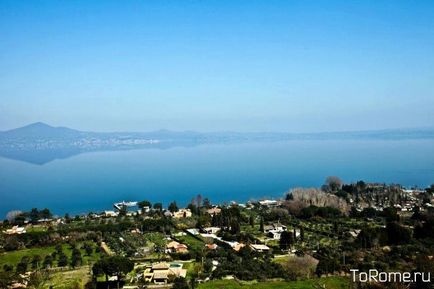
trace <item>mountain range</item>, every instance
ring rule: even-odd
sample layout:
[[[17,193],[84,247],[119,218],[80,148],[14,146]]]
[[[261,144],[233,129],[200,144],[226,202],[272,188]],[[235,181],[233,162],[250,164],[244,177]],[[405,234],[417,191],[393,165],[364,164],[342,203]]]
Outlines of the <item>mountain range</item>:
[[[434,128],[395,129],[381,130],[311,133],[260,132],[205,132],[160,130],[148,132],[93,132],[81,131],[65,127],[54,127],[41,122],[37,122],[26,126],[6,131],[0,132],[0,156],[12,159],[25,161],[36,164],[43,164],[58,158],[64,158],[84,152],[106,150],[120,150],[146,148],[155,148],[164,149],[177,146],[193,146],[202,144],[219,143],[263,142],[301,140],[343,140],[347,139],[372,140],[434,139]]]

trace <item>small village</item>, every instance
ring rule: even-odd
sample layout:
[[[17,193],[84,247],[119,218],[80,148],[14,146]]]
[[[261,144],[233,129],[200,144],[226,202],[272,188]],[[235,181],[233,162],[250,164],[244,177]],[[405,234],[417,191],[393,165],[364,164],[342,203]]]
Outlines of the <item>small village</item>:
[[[224,204],[212,204],[210,200],[198,194],[186,208],[179,208],[175,200],[164,208],[162,204],[145,201],[120,202],[113,205],[113,209],[84,215],[56,217],[47,209],[27,212],[11,211],[1,224],[2,232],[0,240],[0,288],[176,288],[213,288],[220,283],[229,287],[253,281],[264,288],[273,284],[306,284],[320,288],[361,288],[349,281],[349,269],[354,268],[367,268],[378,266],[387,270],[416,270],[422,263],[434,270],[434,246],[432,242],[434,224],[433,187],[425,189],[406,189],[396,185],[358,183],[345,185],[337,177],[329,177],[322,188],[314,189],[295,188],[289,191],[282,198]]]

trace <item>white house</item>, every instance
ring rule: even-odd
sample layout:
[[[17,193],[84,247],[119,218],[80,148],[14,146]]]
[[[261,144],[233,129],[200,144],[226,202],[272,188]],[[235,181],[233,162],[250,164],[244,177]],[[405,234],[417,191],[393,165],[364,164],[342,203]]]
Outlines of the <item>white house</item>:
[[[3,233],[10,235],[18,234],[22,234],[26,233],[26,229],[23,227],[14,226],[10,229],[8,229]]]
[[[250,248],[253,250],[257,252],[267,252],[271,249],[267,246],[262,244],[252,244],[251,243]]]
[[[207,234],[214,234],[218,233],[221,229],[218,227],[208,227],[201,229]]]

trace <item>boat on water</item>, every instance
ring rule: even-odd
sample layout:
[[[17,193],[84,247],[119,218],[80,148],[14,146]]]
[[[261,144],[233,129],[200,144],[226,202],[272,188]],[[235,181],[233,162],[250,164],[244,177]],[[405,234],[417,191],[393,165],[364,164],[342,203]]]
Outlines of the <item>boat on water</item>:
[[[113,205],[116,209],[120,210],[123,207],[132,207],[137,206],[138,202],[134,201],[121,201],[123,202],[114,203]]]

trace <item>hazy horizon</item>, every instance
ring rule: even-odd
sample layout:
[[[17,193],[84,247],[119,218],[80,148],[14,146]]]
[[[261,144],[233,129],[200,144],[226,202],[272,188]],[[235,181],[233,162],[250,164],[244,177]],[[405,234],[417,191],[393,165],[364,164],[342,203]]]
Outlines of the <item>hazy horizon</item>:
[[[160,128],[152,130],[139,130],[135,131],[128,129],[121,131],[120,130],[116,131],[109,128],[97,131],[93,131],[88,129],[79,129],[72,127],[57,125],[39,121],[31,123],[18,127],[16,127],[3,130],[0,130],[0,132],[6,132],[12,130],[23,128],[30,126],[39,125],[44,125],[55,128],[64,128],[71,129],[83,132],[94,132],[117,133],[125,133],[129,132],[134,133],[160,131],[187,132],[210,133],[216,133],[223,132],[232,133],[230,132],[239,133],[284,133],[305,134],[338,133],[342,133],[371,132],[376,131],[380,132],[383,131],[406,130],[430,130],[434,129],[434,126],[416,127],[405,127],[383,128],[352,130],[328,131],[309,131],[303,132],[281,131],[247,131],[223,130],[208,131],[196,130],[171,130],[164,128]]]
[[[270,1],[217,1],[147,2],[113,1],[96,2],[88,1],[61,2],[53,1],[1,1],[0,6],[0,130],[4,131],[40,121],[55,126],[63,126],[85,131],[150,131],[162,129],[178,131],[190,130],[198,131],[281,132],[308,133],[434,127],[434,86],[434,5],[433,1],[353,2],[344,1],[292,2]]]

